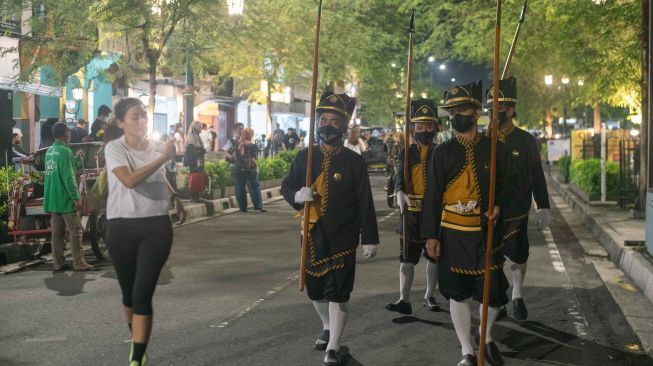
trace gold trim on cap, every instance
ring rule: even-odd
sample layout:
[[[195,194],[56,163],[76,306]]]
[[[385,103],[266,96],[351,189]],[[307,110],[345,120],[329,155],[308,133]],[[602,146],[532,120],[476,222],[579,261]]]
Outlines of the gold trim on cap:
[[[421,117],[411,118],[411,122],[437,122],[437,121],[434,117],[426,116],[419,116]]]
[[[349,118],[351,118],[351,115],[346,111],[340,108],[332,106],[317,106],[316,109],[318,111],[322,109],[333,110],[334,110],[342,114],[343,114]]]

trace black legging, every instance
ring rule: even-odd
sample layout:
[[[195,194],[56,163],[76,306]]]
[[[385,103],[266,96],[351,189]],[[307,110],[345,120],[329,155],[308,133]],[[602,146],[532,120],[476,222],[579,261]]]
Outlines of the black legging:
[[[166,262],[171,250],[173,233],[171,222],[169,216],[157,216],[144,218],[122,218],[108,220],[107,235],[107,246],[117,274],[122,293],[123,303],[126,307],[133,308],[133,313],[139,315],[152,315],[152,299],[161,270]]]

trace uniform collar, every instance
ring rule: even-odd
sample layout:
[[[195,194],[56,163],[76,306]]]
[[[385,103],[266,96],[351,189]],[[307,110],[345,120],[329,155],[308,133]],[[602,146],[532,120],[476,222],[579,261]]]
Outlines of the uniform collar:
[[[461,136],[460,134],[456,134],[455,137],[457,142],[466,148],[473,148],[481,139],[481,134],[477,132],[473,138],[472,139],[468,139]]]
[[[326,156],[330,157],[336,155],[342,151],[343,145],[333,146],[326,144],[320,144],[320,149],[322,153]]]
[[[506,139],[515,129],[514,123],[510,122],[508,127],[499,130],[497,138],[500,141],[505,142]]]

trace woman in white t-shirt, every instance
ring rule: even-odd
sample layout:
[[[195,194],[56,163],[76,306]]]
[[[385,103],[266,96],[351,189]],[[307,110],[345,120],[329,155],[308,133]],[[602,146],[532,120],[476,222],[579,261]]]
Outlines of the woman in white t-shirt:
[[[175,148],[174,142],[163,143],[146,139],[148,122],[147,111],[142,102],[136,98],[125,98],[118,102],[114,108],[117,124],[124,132],[123,136],[108,143],[105,148],[105,154],[108,183],[107,214],[108,223],[107,232],[107,244],[116,272],[122,293],[123,309],[132,333],[131,366],[139,366],[147,362],[146,349],[152,327],[152,299],[160,272],[168,258],[172,244],[173,230],[168,210],[169,198],[169,188],[167,184],[163,164],[174,156]]]
[[[366,144],[360,136],[360,129],[358,125],[354,125],[350,130],[349,135],[345,141],[344,146],[360,155],[362,155],[367,149]]]

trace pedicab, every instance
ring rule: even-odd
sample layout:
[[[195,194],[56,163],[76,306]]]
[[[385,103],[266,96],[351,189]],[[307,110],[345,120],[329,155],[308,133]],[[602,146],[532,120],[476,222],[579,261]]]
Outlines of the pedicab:
[[[21,160],[21,176],[10,182],[8,206],[9,210],[8,226],[9,230],[8,234],[19,247],[24,256],[30,259],[35,259],[49,251],[51,234],[50,214],[45,212],[43,206],[45,160],[46,148],[36,151],[26,158]],[[81,198],[82,206],[80,213],[83,230],[82,244],[89,244],[95,256],[100,260],[108,257],[105,239],[106,219],[105,200],[97,195],[91,194],[92,187],[100,177],[104,165],[103,146],[102,142],[87,142],[69,145],[74,154],[81,150],[84,152],[84,157],[75,172],[77,184],[77,188]]]

